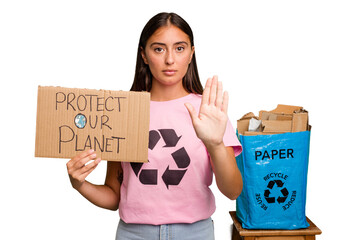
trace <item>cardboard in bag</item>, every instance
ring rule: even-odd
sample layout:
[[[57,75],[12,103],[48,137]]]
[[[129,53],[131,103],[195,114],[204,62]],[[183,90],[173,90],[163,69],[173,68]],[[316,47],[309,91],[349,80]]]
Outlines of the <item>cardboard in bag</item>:
[[[292,128],[292,121],[287,120],[285,121],[279,120],[281,121],[275,120],[263,120],[262,123],[263,128],[263,132],[271,132],[278,133],[291,132]]]
[[[57,87],[46,87],[38,86],[37,118],[36,127],[35,157],[60,158],[70,158],[83,151],[89,149],[94,149],[98,157],[104,160],[115,161],[140,162],[147,162],[148,154],[150,103],[150,94],[146,92],[133,92],[101,90],[81,89]]]
[[[254,118],[258,120],[258,116],[257,118],[252,112],[245,114],[242,118],[237,121],[237,128],[239,133],[242,133],[248,130],[249,124],[251,118]]]
[[[308,112],[301,107],[297,106],[285,105],[279,104],[276,109],[269,111],[265,111],[263,110],[259,112],[259,117],[256,117],[253,113],[249,113],[245,114],[242,118],[237,121],[238,133],[244,135],[259,135],[276,134],[288,132],[298,132],[305,131],[310,129],[308,122]],[[252,117],[262,121],[262,125],[260,131],[256,132],[248,131],[249,122]]]

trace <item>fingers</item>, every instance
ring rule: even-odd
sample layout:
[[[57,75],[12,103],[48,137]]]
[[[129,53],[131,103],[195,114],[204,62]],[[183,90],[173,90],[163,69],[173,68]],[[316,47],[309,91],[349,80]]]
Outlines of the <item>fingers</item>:
[[[185,103],[185,107],[186,107],[190,115],[191,119],[193,123],[193,125],[196,120],[198,116],[197,117],[197,113],[194,107],[189,103]]]
[[[97,166],[100,162],[101,160],[102,159],[98,158],[97,159],[81,168],[81,170],[79,172],[79,176],[83,179],[85,179]]]
[[[209,103],[211,105],[215,105],[216,97],[217,93],[218,77],[216,76],[215,75],[212,79],[210,92]]]
[[[94,150],[92,149],[88,149],[90,150],[84,151],[82,152],[77,155],[71,159],[68,163],[68,165],[72,166],[72,165],[76,164],[79,160],[84,158],[94,153]]]
[[[222,82],[219,81],[217,85],[217,89],[216,98],[215,106],[219,108],[220,109],[222,109],[223,101],[223,89]]]
[[[92,150],[87,150],[77,155],[68,162],[67,165],[68,173],[70,177],[71,182],[74,187],[76,186],[80,186],[85,179],[97,166],[100,162],[101,160],[100,158],[96,158],[96,153]]]
[[[229,92],[225,91],[223,97],[222,109],[221,109],[226,115],[228,110],[229,97],[228,93]]]
[[[92,153],[91,155],[87,155],[87,156],[78,160],[74,165],[76,168],[81,168],[87,165],[89,161],[94,160],[96,157],[96,153]]]
[[[208,78],[202,95],[202,100],[201,104],[207,104],[205,105],[209,104],[210,91],[212,83],[212,78]]]
[[[93,152],[95,151],[91,149],[86,151],[85,151],[77,155],[73,158],[67,163],[67,167],[70,174],[72,170],[73,171],[74,171],[80,168],[86,164],[88,162],[96,158],[96,153]]]
[[[206,104],[213,105],[222,110],[223,109],[227,110],[227,106],[226,104],[226,108],[223,107],[224,101],[225,101],[223,91],[223,86],[221,81],[218,81],[218,77],[214,76],[213,78],[209,78],[206,83],[206,85],[203,94],[202,104]],[[228,95],[226,100],[227,102],[228,100]]]

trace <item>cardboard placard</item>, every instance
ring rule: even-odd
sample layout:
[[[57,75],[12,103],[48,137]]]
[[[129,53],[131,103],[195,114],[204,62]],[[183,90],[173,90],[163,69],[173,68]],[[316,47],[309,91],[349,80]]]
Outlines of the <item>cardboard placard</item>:
[[[36,132],[35,157],[64,158],[70,158],[83,151],[89,149],[94,149],[98,157],[104,160],[115,161],[140,162],[147,162],[148,155],[150,94],[146,92],[134,92],[101,90],[81,89],[57,87],[46,87],[38,86],[38,93]]]

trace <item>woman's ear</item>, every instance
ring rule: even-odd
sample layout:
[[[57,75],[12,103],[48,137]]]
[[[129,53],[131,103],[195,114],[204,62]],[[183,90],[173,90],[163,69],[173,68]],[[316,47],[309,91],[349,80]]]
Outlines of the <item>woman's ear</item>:
[[[144,49],[141,47],[140,46],[141,54],[142,58],[145,64],[149,64],[148,63],[145,53]]]

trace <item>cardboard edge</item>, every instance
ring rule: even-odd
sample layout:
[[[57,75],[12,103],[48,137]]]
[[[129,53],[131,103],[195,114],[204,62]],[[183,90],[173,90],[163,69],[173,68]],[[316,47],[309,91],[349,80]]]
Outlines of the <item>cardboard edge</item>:
[[[38,85],[37,100],[37,105],[36,118],[35,135],[35,140],[34,153],[34,157],[39,157],[38,154],[39,154],[38,152],[38,148],[35,146],[38,146],[38,140],[39,142],[38,138],[39,138],[38,134],[39,118],[39,111],[40,107],[39,104],[40,92],[42,88],[42,86]]]

